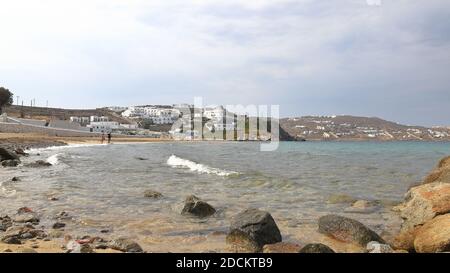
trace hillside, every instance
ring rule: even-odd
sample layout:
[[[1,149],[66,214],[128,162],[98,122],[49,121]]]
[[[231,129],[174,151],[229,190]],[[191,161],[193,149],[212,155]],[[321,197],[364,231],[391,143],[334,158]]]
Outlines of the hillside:
[[[450,129],[441,127],[439,128],[429,128],[418,126],[407,126],[373,117],[365,117],[347,116],[308,116],[296,118],[286,118],[280,120],[280,125],[283,130],[296,139],[316,140],[450,140]]]

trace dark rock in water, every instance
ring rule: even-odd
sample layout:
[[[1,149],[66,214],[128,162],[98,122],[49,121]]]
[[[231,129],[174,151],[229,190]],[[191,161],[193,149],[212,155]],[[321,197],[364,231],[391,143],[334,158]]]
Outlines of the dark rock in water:
[[[157,199],[162,197],[164,196],[160,193],[156,191],[150,190],[148,190],[144,192],[144,197],[148,198],[152,198]]]
[[[26,240],[36,238],[42,239],[48,236],[47,235],[43,230],[41,230],[32,228],[34,227],[29,227],[25,226],[25,227],[20,226],[16,226],[14,227],[8,228],[6,232],[3,235],[2,240],[14,237],[20,240]]]
[[[73,217],[68,213],[64,211],[57,213],[55,217],[54,218],[54,219],[62,221],[60,220],[73,220]]]
[[[302,248],[299,253],[335,253],[335,251],[329,247],[323,244],[317,243],[319,244],[309,244]]]
[[[65,223],[57,222],[53,224],[52,228],[55,229],[61,229],[65,227],[66,225]]]
[[[42,167],[48,167],[52,166],[52,164],[48,162],[42,160],[38,160],[38,161],[24,165],[27,167],[37,168]]]
[[[135,157],[135,159],[139,160],[144,161],[148,160],[148,158],[139,157]]]
[[[24,156],[28,156],[29,154],[25,152],[22,148],[16,148],[15,151],[16,154],[19,155]]]
[[[341,241],[352,243],[355,243],[361,246],[366,247],[367,244],[372,241],[376,241],[384,244],[384,240],[380,236],[370,229],[361,223],[355,220],[348,218],[336,215],[327,215],[319,219],[319,232]]]
[[[0,231],[5,231],[10,227],[12,226],[12,220],[9,216],[5,215],[7,216],[1,216],[0,219]]]
[[[181,213],[183,215],[192,215],[197,217],[204,218],[208,217],[216,213],[216,210],[212,206],[193,195],[191,195],[186,198],[184,207]]]
[[[256,209],[248,209],[235,216],[232,221],[229,233],[226,239],[228,244],[229,244],[233,247],[234,251],[241,252],[261,252],[264,245],[274,244],[282,241],[282,237],[279,229],[271,215],[267,212]]]
[[[21,179],[17,177],[14,177],[10,180],[13,182],[17,182],[21,181]]]
[[[133,253],[140,253],[144,252],[140,245],[133,241],[129,239],[125,238],[118,238],[120,239],[113,240],[109,243],[109,247],[112,249],[124,252]]]
[[[15,167],[19,165],[20,163],[20,161],[18,160],[5,160],[1,162],[1,165],[4,167]]]
[[[6,149],[7,148],[0,147],[0,161],[9,160],[19,160],[19,156],[15,153],[10,150]]]

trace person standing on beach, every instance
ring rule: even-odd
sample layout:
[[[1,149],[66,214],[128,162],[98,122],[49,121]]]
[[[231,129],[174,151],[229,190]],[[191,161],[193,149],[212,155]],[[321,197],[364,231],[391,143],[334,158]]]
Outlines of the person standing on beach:
[[[102,131],[101,142],[101,144],[103,144],[106,138],[105,139],[105,135],[104,131]]]
[[[112,143],[111,142],[112,135],[111,132],[108,132],[107,136],[108,138],[108,144]]]

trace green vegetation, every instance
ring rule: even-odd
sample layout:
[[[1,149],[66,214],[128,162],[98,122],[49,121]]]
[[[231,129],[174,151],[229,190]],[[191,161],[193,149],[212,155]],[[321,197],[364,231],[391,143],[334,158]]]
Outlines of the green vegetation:
[[[3,87],[0,87],[0,114],[2,114],[2,108],[5,106],[11,105],[13,102],[13,93],[12,93],[7,89]]]

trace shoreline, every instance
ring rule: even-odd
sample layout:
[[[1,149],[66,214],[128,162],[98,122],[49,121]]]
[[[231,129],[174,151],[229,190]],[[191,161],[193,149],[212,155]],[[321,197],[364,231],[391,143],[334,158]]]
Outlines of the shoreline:
[[[22,217],[36,217],[29,219],[41,218],[50,216],[45,213],[40,211],[33,211],[24,213],[19,211],[29,208],[16,208],[20,210],[15,214],[10,215],[11,218],[0,214],[0,237],[4,236],[9,227],[15,228],[14,238],[20,238],[20,244],[15,244],[0,242],[0,252],[27,253],[57,253],[74,252],[79,250],[70,250],[72,245],[75,249],[86,246],[90,248],[85,251],[101,253],[112,253],[131,252],[124,248],[117,250],[109,245],[113,243],[121,238],[110,238],[108,232],[100,237],[90,234],[75,239],[69,238],[63,229],[47,226],[39,225],[32,221],[26,222],[22,222]],[[8,140],[9,145],[18,145],[22,147],[26,146],[32,149],[47,148],[53,146],[78,145],[81,144],[100,144],[98,139],[89,138],[45,137],[37,135],[19,135],[21,136],[0,134],[0,146],[3,146],[1,140]],[[323,236],[323,239],[310,243],[323,243],[338,252],[367,252],[366,247],[356,246],[352,243],[346,245]],[[288,239],[288,242],[284,242],[280,245],[271,246],[270,243],[267,251],[275,251],[275,253],[286,251],[298,251],[299,246]],[[126,139],[122,142],[121,138],[115,138],[113,143],[140,143],[173,142],[168,140],[142,139],[141,138]],[[216,238],[220,245],[224,244],[226,239],[228,244],[228,234],[225,238],[226,233],[213,233],[209,235]],[[370,201],[358,200],[360,207],[354,207],[353,209],[360,210],[364,210],[371,207]],[[398,234],[393,227],[387,231],[393,233],[382,237],[386,240],[386,236],[393,237]],[[411,248],[403,247],[394,247],[395,251],[401,251],[406,249],[411,252]],[[295,230],[279,221],[280,226],[287,230]],[[332,218],[325,221],[346,221],[348,220],[337,218]],[[35,234],[31,239],[20,237],[26,234]],[[385,246],[394,246],[391,239]],[[195,251],[208,251],[208,249],[198,249]],[[136,242],[127,242],[131,245],[136,244]],[[1,230],[2,224],[7,230]],[[58,222],[65,222],[58,218]],[[234,238],[233,240],[240,240],[240,238]],[[197,141],[191,141],[188,143],[194,143]],[[137,221],[136,226],[141,225]],[[227,252],[234,252],[234,250],[229,251],[225,250]],[[343,232],[336,232],[337,235]],[[40,236],[40,234],[45,234],[45,236]]]

